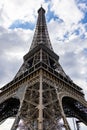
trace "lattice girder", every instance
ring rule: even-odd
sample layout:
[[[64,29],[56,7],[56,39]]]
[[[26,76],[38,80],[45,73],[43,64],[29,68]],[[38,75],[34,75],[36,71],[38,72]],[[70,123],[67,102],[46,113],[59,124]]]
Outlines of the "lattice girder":
[[[57,98],[55,95],[55,99],[54,96],[55,94],[56,96],[55,89],[55,88],[48,85],[43,82],[43,91],[42,89],[43,93],[42,96],[43,96],[42,98],[43,102],[42,106],[44,107],[42,109],[43,113],[43,129],[46,130],[50,130],[52,129],[57,130],[58,125],[58,121],[61,119],[61,115],[59,111],[58,102]],[[35,128],[35,129],[39,129],[38,126],[39,111],[39,107],[40,103],[39,105],[40,95],[39,91],[40,83],[38,82],[33,85],[28,87],[26,91],[25,96],[21,110],[21,114],[20,115],[21,119],[26,121],[29,125],[30,124],[32,130]],[[46,89],[45,87],[46,84]]]
[[[25,82],[25,87],[26,87],[23,101],[21,107],[19,116],[21,120],[24,120],[24,122],[28,122],[30,129],[33,130],[33,127],[36,127],[35,129],[38,129],[39,110],[40,100],[40,82],[42,83],[42,109],[41,107],[43,114],[43,128],[46,129],[51,130],[51,128],[52,126],[52,129],[57,130],[57,127],[61,126],[58,123],[62,117],[61,112],[61,110],[59,104],[59,100],[60,99],[62,105],[62,99],[64,100],[63,102],[63,106],[62,106],[66,115],[66,117],[77,117],[78,119],[86,124],[87,116],[87,106],[86,102],[83,97],[79,94],[78,94],[76,90],[75,90],[69,86],[64,82],[62,80],[58,80],[56,76],[52,75],[47,71],[42,69],[41,69],[34,75],[32,75],[32,79],[26,83]],[[83,112],[82,115],[82,116],[78,114],[77,109],[75,111],[74,106],[76,105],[80,113]],[[67,105],[68,100],[72,101],[73,105],[73,107],[70,106],[72,105]],[[44,128],[44,125],[45,123],[48,124],[47,128]],[[42,75],[42,80],[40,81],[40,80],[41,75]],[[57,94],[60,96],[58,100]],[[41,74],[40,74],[40,70],[43,73]],[[34,126],[33,126],[33,122],[36,125]],[[70,97],[65,100],[66,97]],[[82,118],[84,113],[84,118]],[[15,130],[17,129],[13,129],[11,130]],[[58,125],[55,125],[56,123]],[[36,76],[37,78],[34,77]],[[64,123],[63,126],[64,128]],[[67,128],[66,130],[68,130]],[[55,129],[54,127],[55,126]]]

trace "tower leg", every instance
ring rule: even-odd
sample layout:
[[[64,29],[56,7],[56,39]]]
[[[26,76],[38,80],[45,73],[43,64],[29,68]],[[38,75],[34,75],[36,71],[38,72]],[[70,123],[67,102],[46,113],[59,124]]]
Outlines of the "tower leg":
[[[11,129],[12,130],[16,130],[18,126],[20,119],[20,114],[22,106],[22,105],[25,95],[27,87],[28,86],[25,86],[23,95],[21,96],[23,96],[21,100],[20,106],[18,111],[18,115],[17,113],[16,118]]]
[[[71,130],[71,129],[66,118],[62,105],[61,100],[60,100],[57,88],[55,86],[57,97],[59,104],[61,114],[64,124],[64,126],[66,130]]]
[[[42,88],[43,90],[42,81],[42,72],[41,70],[40,77],[40,81],[39,94],[39,107],[38,105],[39,112],[38,125],[38,130],[43,130],[43,101],[42,97],[43,99],[42,94]]]
[[[20,119],[18,115],[15,120],[11,129],[12,130],[16,130],[18,126]]]

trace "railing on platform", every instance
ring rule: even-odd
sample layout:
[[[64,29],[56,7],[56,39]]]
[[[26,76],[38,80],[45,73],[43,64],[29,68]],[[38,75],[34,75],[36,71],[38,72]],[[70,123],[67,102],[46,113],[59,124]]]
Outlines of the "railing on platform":
[[[54,71],[56,70],[50,67],[50,66],[45,63],[41,62],[38,62],[38,63],[34,65],[34,66],[30,68],[18,77],[14,79],[9,83],[0,89],[1,92],[7,89],[18,82],[19,81],[23,79],[24,78],[25,78],[32,73],[37,70],[41,68],[47,71],[55,76],[67,84],[71,86],[83,95],[84,95],[81,88],[74,83],[66,77],[62,75],[56,71]]]

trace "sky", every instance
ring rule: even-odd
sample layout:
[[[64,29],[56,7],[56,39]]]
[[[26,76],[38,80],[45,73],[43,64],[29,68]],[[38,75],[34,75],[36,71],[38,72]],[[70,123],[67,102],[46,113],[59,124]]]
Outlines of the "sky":
[[[29,48],[31,44],[34,33],[36,23],[37,19],[37,11],[41,6],[41,4],[46,11],[46,19],[50,38],[53,48],[56,54],[58,54],[60,58],[60,63],[67,75],[77,84],[82,88],[85,95],[86,101],[87,99],[87,0],[25,0],[27,1],[21,0],[2,0],[4,1],[0,1],[0,88],[12,80],[18,71],[23,62],[23,57],[29,50]],[[4,125],[0,127],[0,130],[10,130],[8,126]],[[85,126],[82,125],[82,130],[86,130]]]

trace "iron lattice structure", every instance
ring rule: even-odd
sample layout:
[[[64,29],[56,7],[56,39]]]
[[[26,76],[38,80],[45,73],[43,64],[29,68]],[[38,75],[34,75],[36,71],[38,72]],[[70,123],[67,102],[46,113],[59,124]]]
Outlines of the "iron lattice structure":
[[[63,127],[67,130],[71,130],[66,118],[69,117],[74,117],[78,119],[80,121],[87,125],[87,103],[85,100],[83,92],[82,94],[82,89],[71,80],[66,74],[59,63],[59,56],[54,53],[50,40],[46,24],[45,15],[45,10],[41,7],[38,11],[38,19],[37,21],[35,33],[33,39],[29,52],[22,58],[24,58],[24,62],[16,75],[12,81],[3,87],[1,88],[0,99],[0,121],[1,123],[6,119],[10,117],[15,117],[15,120],[11,130],[16,130],[21,126],[21,128],[21,130],[62,130],[62,126]],[[63,124],[59,123],[61,119],[63,120]],[[21,121],[22,123],[22,127],[21,125]]]

